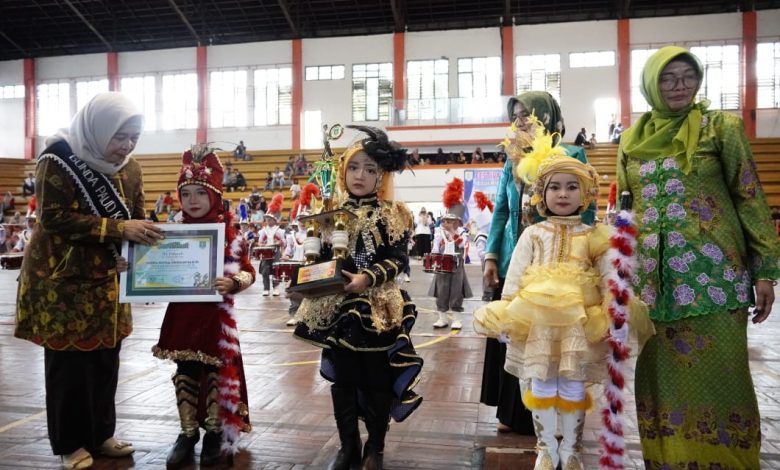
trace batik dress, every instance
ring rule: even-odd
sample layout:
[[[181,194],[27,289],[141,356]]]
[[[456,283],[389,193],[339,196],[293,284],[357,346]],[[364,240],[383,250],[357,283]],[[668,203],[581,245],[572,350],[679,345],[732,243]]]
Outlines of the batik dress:
[[[758,180],[754,161],[739,118],[727,113],[711,110],[702,116],[700,141],[689,174],[683,173],[674,158],[638,159],[620,152],[618,164],[619,187],[633,193],[638,227],[638,266],[633,280],[638,295],[648,305],[658,333],[647,343],[637,362],[636,397],[639,427],[645,464],[648,469],[718,468],[723,469],[759,468],[760,420],[748,363],[747,338],[747,309],[754,301],[752,284],[757,279],[777,279],[780,250],[765,197]]]

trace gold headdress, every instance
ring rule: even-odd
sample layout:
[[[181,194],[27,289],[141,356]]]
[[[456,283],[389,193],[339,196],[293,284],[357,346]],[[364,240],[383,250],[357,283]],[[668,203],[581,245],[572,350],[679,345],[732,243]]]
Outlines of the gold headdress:
[[[547,208],[544,199],[545,192],[550,179],[555,173],[565,173],[575,175],[580,185],[581,201],[579,207],[580,212],[588,207],[598,196],[599,187],[598,182],[599,178],[597,171],[589,164],[585,164],[575,158],[565,155],[550,155],[539,165],[533,188],[533,195],[530,201],[531,205],[535,205],[539,214],[547,214]]]

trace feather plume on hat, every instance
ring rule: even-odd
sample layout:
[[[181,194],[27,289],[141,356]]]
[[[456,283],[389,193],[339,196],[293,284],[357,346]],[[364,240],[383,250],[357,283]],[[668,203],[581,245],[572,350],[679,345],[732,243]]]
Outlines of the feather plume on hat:
[[[464,182],[458,178],[453,178],[446,186],[443,195],[443,203],[445,207],[449,209],[457,204],[462,204],[463,200],[463,196]]]
[[[613,208],[616,206],[617,180],[613,180],[610,185],[610,188],[608,198],[608,206],[609,208]]]
[[[300,209],[300,198],[299,198],[294,201],[294,202],[290,212],[290,220],[294,222],[297,218],[299,209]]]
[[[447,210],[443,218],[446,219],[458,219],[463,222],[465,211],[465,207],[463,204],[464,181],[458,178],[453,178],[446,186],[442,196],[443,205]]]
[[[268,211],[275,213],[281,212],[284,196],[280,193],[276,193],[272,198],[271,202],[268,205]]]
[[[528,119],[531,128],[531,132],[527,134],[519,130],[517,133],[515,150],[523,144],[522,153],[519,157],[519,162],[515,171],[517,176],[527,183],[532,183],[536,180],[539,169],[543,162],[550,157],[561,156],[566,156],[566,150],[555,143],[557,133],[550,134],[538,120],[533,113]]]
[[[320,197],[320,189],[316,184],[312,183],[308,183],[301,190],[299,198],[301,206],[305,208],[310,206],[313,197],[318,198]]]
[[[315,183],[307,183],[302,189],[298,197],[294,202],[291,212],[291,220],[295,220],[299,216],[309,215],[312,211],[312,198],[319,198],[321,194],[320,189]]]
[[[389,172],[401,171],[412,165],[406,149],[402,148],[397,142],[390,140],[384,131],[376,127],[361,125],[348,125],[347,128],[355,129],[368,135],[368,137],[361,140],[360,144],[367,155],[376,161],[376,162],[384,171]]]
[[[484,211],[487,208],[492,214],[494,206],[493,202],[486,196],[484,192],[478,191],[474,193],[474,197],[476,204],[479,209]]]
[[[265,217],[269,217],[274,218],[278,222],[281,218],[281,213],[284,196],[280,193],[275,193],[271,201],[268,205],[267,210]]]

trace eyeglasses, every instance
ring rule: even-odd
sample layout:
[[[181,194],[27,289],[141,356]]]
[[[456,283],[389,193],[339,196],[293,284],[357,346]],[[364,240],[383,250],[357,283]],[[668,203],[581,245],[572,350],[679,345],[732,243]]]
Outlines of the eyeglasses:
[[[684,87],[688,89],[694,88],[699,82],[699,77],[694,74],[686,74],[685,76],[679,77],[672,75],[664,75],[660,78],[659,83],[660,89],[663,91],[670,91],[676,88],[677,84],[681,81]]]

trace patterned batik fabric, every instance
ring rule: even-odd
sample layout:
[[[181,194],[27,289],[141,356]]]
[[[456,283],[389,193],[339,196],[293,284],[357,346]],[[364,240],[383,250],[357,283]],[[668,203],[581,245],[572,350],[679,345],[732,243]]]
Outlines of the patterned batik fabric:
[[[621,154],[618,170],[619,187],[630,191],[635,196],[637,223],[639,227],[638,264],[633,282],[641,299],[649,305],[652,320],[668,321],[746,307],[753,301],[752,285],[753,279],[776,279],[779,273],[780,246],[772,226],[768,206],[757,176],[749,145],[736,117],[720,112],[709,112],[704,116],[699,147],[690,172],[685,174],[671,156],[645,160]]]
[[[747,309],[730,312],[725,311],[701,317],[694,317],[667,323],[656,323],[657,334],[648,341],[638,360],[636,370],[636,399],[639,429],[645,466],[649,470],[734,469],[758,469],[761,436],[759,411],[748,365],[747,338]]]

